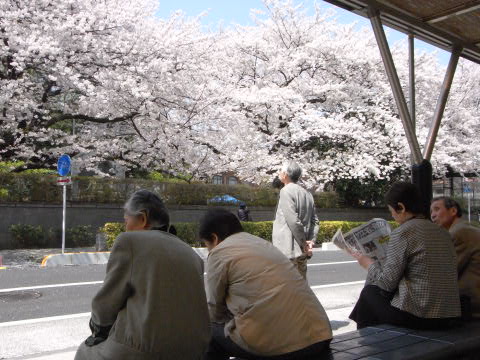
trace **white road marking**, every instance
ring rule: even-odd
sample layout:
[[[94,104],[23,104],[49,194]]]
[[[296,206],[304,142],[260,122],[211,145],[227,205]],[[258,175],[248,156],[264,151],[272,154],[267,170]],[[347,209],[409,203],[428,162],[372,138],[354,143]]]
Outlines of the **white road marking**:
[[[361,280],[361,281],[348,282],[340,283],[336,283],[320,285],[312,286],[311,287],[312,290],[318,289],[335,287],[342,286],[355,285],[364,284],[365,282],[365,280]]]
[[[0,289],[0,293],[4,293],[18,291],[23,291],[40,289],[49,288],[63,287],[78,286],[92,285],[101,284],[104,282],[102,281],[90,281],[92,282],[88,282],[66,283],[58,284],[42,285],[26,287],[10,288],[4,289]]]
[[[22,320],[7,322],[0,323],[0,327],[4,327],[22,325],[33,324],[53,321],[70,319],[90,316],[92,314],[89,312],[87,313],[81,313],[64,315],[48,317],[31,319]]]
[[[357,263],[357,261],[355,260],[351,261],[347,261],[335,262],[323,263],[319,263],[307,264],[307,267],[314,266],[318,266],[335,265],[346,264],[353,263]]]
[[[0,293],[3,293],[19,291],[24,291],[41,289],[50,288],[64,287],[77,286],[84,286],[102,284],[104,281],[93,281],[89,282],[85,282],[67,283],[54,284],[23,287],[14,288],[0,289]],[[319,263],[307,264],[307,266],[321,266],[336,265],[354,263],[358,261],[354,260],[355,261],[345,261],[337,262]],[[206,275],[206,273],[203,274]]]
[[[79,313],[48,317],[13,321],[0,323],[0,327],[16,326],[23,325],[54,321],[64,320],[76,318],[87,317],[92,314],[88,312],[86,313]],[[1,289],[0,292],[6,293],[7,292],[37,289],[57,287],[70,286],[76,286],[89,285],[100,284],[104,281],[94,281],[92,282],[73,283],[63,284],[58,284],[38,286],[16,288],[6,289]],[[336,283],[312,286],[311,287],[312,290],[342,286],[357,285],[364,284],[365,281],[360,281],[348,282],[340,283]]]

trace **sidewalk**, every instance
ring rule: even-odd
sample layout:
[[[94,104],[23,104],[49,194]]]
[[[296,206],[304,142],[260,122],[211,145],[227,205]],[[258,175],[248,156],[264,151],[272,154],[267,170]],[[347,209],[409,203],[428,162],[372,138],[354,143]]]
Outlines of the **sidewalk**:
[[[327,310],[327,314],[331,322],[333,332],[333,336],[357,329],[354,323],[348,320],[348,316],[352,310],[353,306],[349,307],[344,307],[335,309]],[[72,347],[64,349],[49,352],[45,352],[38,354],[12,358],[9,359],[14,360],[72,360],[74,359],[77,347]],[[86,323],[85,326],[86,329]]]
[[[22,249],[4,250],[0,250],[0,257],[2,257],[2,263],[0,263],[0,267],[6,267],[33,266],[40,266],[44,258],[49,255],[56,254],[61,254],[61,248],[57,248],[53,249]],[[66,248],[64,252],[95,252],[95,247],[89,247],[87,248]]]
[[[75,356],[76,350],[78,348],[68,348],[70,349],[65,349],[60,351],[56,351],[33,356],[21,357],[11,358],[11,360],[25,360],[30,359],[35,360],[33,359],[40,360],[73,360]]]
[[[44,259],[48,256],[61,254],[61,249],[59,248],[49,249],[24,249],[0,250],[0,270],[12,267],[30,267],[41,266]],[[57,261],[51,262],[46,266],[54,265],[72,265],[95,264],[99,261],[95,261],[102,252],[96,252],[95,247],[90,247],[86,248],[66,248],[64,258],[69,258],[64,261]],[[313,252],[323,251],[338,250],[337,247],[330,243],[326,243],[324,248],[314,248]],[[195,248],[196,252],[205,260],[208,254],[206,248]],[[71,254],[80,254],[81,252],[83,256],[76,256],[75,260],[70,259]],[[105,260],[104,258],[102,263],[106,263],[108,259],[108,252]]]

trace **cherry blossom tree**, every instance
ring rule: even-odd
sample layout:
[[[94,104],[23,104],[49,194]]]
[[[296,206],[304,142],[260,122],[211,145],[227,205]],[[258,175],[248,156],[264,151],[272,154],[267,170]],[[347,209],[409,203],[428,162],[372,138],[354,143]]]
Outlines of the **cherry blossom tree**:
[[[318,7],[312,16],[291,1],[265,1],[266,11],[255,14],[256,25],[251,27],[239,27],[226,33],[220,54],[226,62],[224,73],[229,74],[222,85],[229,95],[223,104],[225,115],[221,148],[225,148],[224,164],[255,183],[270,179],[284,159],[292,158],[301,163],[305,171],[307,185],[319,188],[342,179],[353,179],[362,182],[385,180],[409,175],[410,155],[404,133],[371,29],[356,30],[353,25],[338,25],[330,14],[322,13]],[[478,121],[478,110],[471,104],[478,104],[478,89],[474,89],[473,72],[480,73],[480,69],[473,64],[462,62],[457,74],[433,161],[437,174],[443,174],[447,165],[457,167],[461,172],[476,169],[474,162],[477,147],[472,136],[461,147],[458,143],[462,132],[475,131]],[[417,130],[421,147],[425,142],[444,72],[434,55],[419,52],[416,57],[417,74]],[[404,91],[407,95],[408,76],[407,47],[402,43],[392,49]],[[460,101],[464,102],[461,113],[473,129],[467,131],[458,119],[458,105]],[[461,89],[469,87],[468,96]],[[455,132],[446,129],[454,127]]]
[[[340,178],[388,178],[393,171],[407,163],[408,154],[397,151],[405,142],[382,69],[373,35],[365,30],[359,33],[351,26],[338,25],[318,8],[313,16],[309,16],[304,10],[290,2],[268,1],[266,15],[257,16],[255,27],[238,27],[224,36],[223,58],[230,63],[227,67],[231,69],[223,87],[229,88],[229,97],[223,105],[227,114],[222,147],[230,148],[226,162],[245,178],[258,182],[270,178],[285,158],[294,158],[303,165],[309,186],[322,185]]]
[[[316,6],[311,12],[289,0],[264,0],[265,9],[253,13],[254,25],[233,27],[214,32],[204,29],[198,18],[187,18],[179,12],[166,19],[155,17],[156,2],[152,0],[57,0],[35,0],[24,2],[6,0],[0,3],[0,61],[0,159],[22,159],[31,167],[53,164],[61,152],[81,158],[86,169],[96,169],[99,161],[113,160],[130,170],[142,169],[189,173],[192,178],[200,178],[224,171],[235,171],[242,179],[258,183],[270,181],[284,159],[294,158],[304,167],[307,186],[320,189],[343,178],[361,182],[390,181],[401,174],[407,175],[410,161],[408,147],[371,29],[358,30],[354,25],[337,24],[334,13],[326,13]],[[475,134],[479,129],[479,66],[462,60],[457,72],[432,162],[438,174],[444,173],[447,165],[461,172],[477,170]],[[443,72],[434,55],[419,52],[416,57],[417,73],[417,131],[422,147],[427,136]],[[393,54],[405,94],[408,79],[407,49],[404,43],[393,47]]]
[[[84,160],[87,168],[104,159],[114,159],[130,167],[169,169],[187,164],[191,172],[199,171],[202,161],[211,150],[205,145],[194,143],[188,130],[195,122],[195,114],[209,103],[202,103],[208,90],[201,77],[209,75],[202,70],[208,62],[208,52],[212,42],[202,30],[197,19],[187,19],[181,14],[174,14],[170,19],[162,20],[155,17],[155,4],[150,0],[62,1],[36,0],[25,2],[10,0],[1,3],[0,36],[3,45],[0,49],[0,78],[2,91],[0,98],[2,140],[0,144],[1,158],[15,158],[28,160],[30,165],[53,162],[59,153],[90,154]],[[195,145],[197,156],[192,157],[190,151]]]

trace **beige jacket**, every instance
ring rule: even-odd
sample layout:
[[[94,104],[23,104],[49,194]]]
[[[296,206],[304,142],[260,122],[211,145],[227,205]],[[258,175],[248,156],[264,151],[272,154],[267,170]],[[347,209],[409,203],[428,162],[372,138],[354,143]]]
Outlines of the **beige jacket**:
[[[103,326],[113,325],[108,338],[104,343],[91,347],[81,346],[76,358],[92,360],[99,359],[201,359],[210,339],[209,320],[203,278],[203,261],[189,246],[173,235],[157,230],[127,232],[118,236],[112,249],[108,263],[104,284],[92,301],[92,321],[98,325]]]
[[[470,297],[472,310],[472,315],[477,318],[480,318],[480,229],[472,226],[461,220],[451,227],[449,230],[454,240],[454,245],[457,256],[458,286],[459,284],[460,295],[466,295]]]
[[[318,219],[315,212],[314,200],[312,194],[299,185],[294,183],[289,183],[281,190],[274,220],[272,234],[272,243],[286,256],[290,259],[296,258],[306,253],[305,240],[315,240],[319,229],[318,224]]]
[[[269,242],[248,233],[242,232],[228,237],[210,252],[207,263],[207,296],[211,322],[225,323],[225,334],[240,347],[254,354],[268,356],[283,354],[299,350],[318,342],[333,338],[329,320],[322,306],[313,292],[289,259],[285,256]]]

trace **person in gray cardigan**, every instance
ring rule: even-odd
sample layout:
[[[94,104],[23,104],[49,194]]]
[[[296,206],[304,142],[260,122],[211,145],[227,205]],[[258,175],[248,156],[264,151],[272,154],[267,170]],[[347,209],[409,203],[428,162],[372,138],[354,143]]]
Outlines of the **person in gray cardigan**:
[[[190,360],[201,359],[210,341],[209,317],[203,280],[204,266],[203,261],[190,246],[166,231],[169,227],[169,216],[161,199],[150,191],[140,190],[133,194],[124,206],[126,231],[118,236],[112,248],[103,285],[93,299],[90,326],[92,334],[78,349],[74,360],[121,359],[135,360],[166,359]]]
[[[274,220],[272,234],[272,243],[286,256],[290,259],[305,279],[307,271],[307,260],[311,257],[313,245],[318,233],[319,228],[312,194],[297,184],[302,174],[302,170],[297,163],[292,160],[283,164],[279,177],[284,186],[281,190]]]

